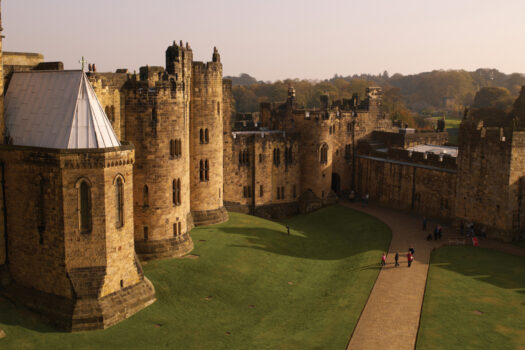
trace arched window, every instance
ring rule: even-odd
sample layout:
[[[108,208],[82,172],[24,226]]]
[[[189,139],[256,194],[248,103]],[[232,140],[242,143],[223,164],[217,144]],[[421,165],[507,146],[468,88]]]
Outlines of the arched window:
[[[170,155],[172,158],[175,157],[176,153],[176,141],[172,139],[171,141],[170,139]]]
[[[174,187],[174,204],[177,205],[181,205],[181,182],[180,178],[173,181],[175,182],[173,183]]]
[[[177,186],[176,183],[177,183],[175,179],[172,182],[172,201],[173,205],[176,205],[177,203],[177,197],[176,190]]]
[[[110,117],[111,122],[114,122],[115,120],[115,107],[112,105],[110,109],[111,119]]]
[[[202,159],[200,160],[199,175],[200,181],[203,182],[208,180],[208,160],[202,160]]]
[[[209,142],[209,132],[207,127],[204,131],[204,143],[208,144]]]
[[[79,228],[81,233],[90,233],[92,228],[91,198],[90,186],[86,180],[81,180],[81,181],[78,187],[78,201],[79,223]]]
[[[175,151],[175,155],[180,158],[182,151],[181,139],[177,139],[175,143],[176,143]]]
[[[143,190],[143,205],[144,207],[148,207],[149,205],[149,189],[147,185],[144,185]]]
[[[217,102],[217,115],[220,115],[220,102]]]
[[[325,144],[323,144],[320,149],[320,163],[324,163],[323,164],[327,163],[328,157],[328,146]]]
[[[111,115],[110,108],[111,107],[107,106],[105,108],[105,113],[109,120],[111,121]]]
[[[200,129],[200,143],[203,144],[205,143],[204,132],[204,130],[202,129]]]
[[[273,157],[275,167],[280,165],[280,150],[279,148],[275,148],[273,152]]]
[[[116,227],[119,228],[123,226],[124,224],[124,191],[122,177],[118,176],[115,182],[116,205]]]
[[[205,181],[208,181],[209,179],[209,163],[207,159],[205,161],[205,166],[204,170],[205,174]]]
[[[243,165],[243,151],[239,151],[239,165]]]

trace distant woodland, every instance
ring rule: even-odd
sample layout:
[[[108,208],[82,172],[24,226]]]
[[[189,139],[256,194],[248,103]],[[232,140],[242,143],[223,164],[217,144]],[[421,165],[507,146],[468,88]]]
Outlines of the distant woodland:
[[[395,74],[391,76],[386,72],[377,75],[363,74],[344,77],[336,75],[332,79],[321,81],[299,80],[288,80],[272,82],[259,81],[247,74],[242,74],[238,77],[226,77],[232,80],[236,112],[258,112],[260,101],[277,102],[286,100],[288,87],[293,86],[296,91],[296,98],[299,105],[309,108],[319,107],[319,95],[328,94],[332,100],[351,97],[354,92],[363,97],[367,86],[381,86],[384,92],[383,101],[384,110],[390,119],[400,119],[412,126],[421,126],[423,118],[447,115],[446,116],[456,118],[460,116],[465,106],[484,107],[488,106],[504,110],[509,110],[525,82],[525,76],[519,73],[505,74],[494,69],[479,69],[473,72],[458,70],[439,70],[412,75]]]

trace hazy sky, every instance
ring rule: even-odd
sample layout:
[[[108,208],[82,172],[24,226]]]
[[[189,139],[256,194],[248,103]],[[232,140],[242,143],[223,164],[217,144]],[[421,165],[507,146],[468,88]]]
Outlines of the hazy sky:
[[[325,79],[337,74],[396,72],[406,74],[439,69],[457,69],[496,68],[504,72],[525,72],[525,0],[359,0],[183,0],[2,0],[4,51],[42,52],[48,61],[61,60],[68,69],[79,68],[78,61],[83,54],[91,62],[95,62],[99,71],[113,71],[117,68],[137,69],[143,65],[164,65],[164,51],[173,40],[189,42],[193,50],[195,60],[211,61],[213,46],[218,46],[226,76],[245,72],[264,80],[291,78]]]

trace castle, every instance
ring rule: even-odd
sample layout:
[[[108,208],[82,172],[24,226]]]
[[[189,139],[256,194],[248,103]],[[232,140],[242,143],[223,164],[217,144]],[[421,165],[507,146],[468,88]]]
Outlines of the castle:
[[[474,110],[466,115],[461,127],[459,148],[447,146],[447,132],[422,132],[394,126],[381,110],[381,88],[369,88],[363,101],[358,95],[336,102],[322,95],[320,109],[306,109],[297,105],[294,88],[289,88],[287,100],[281,103],[263,103],[259,112],[232,116],[232,82],[223,78],[220,54],[214,47],[210,63],[195,62],[190,45],[175,42],[165,50],[166,67],[143,66],[137,74],[123,69],[113,73],[98,73],[92,64],[88,72],[63,70],[61,62],[45,62],[40,54],[2,53],[0,40],[0,87],[1,95],[0,132],[4,141],[0,148],[0,192],[2,207],[0,214],[0,292],[42,314],[65,330],[105,329],[156,301],[154,288],[143,274],[140,261],[184,256],[194,248],[189,231],[196,225],[205,225],[227,221],[229,209],[275,219],[311,211],[332,203],[354,190],[386,206],[413,211],[428,216],[475,223],[493,237],[508,240],[521,237],[525,220],[522,206],[525,147],[525,92],[519,97],[511,117],[494,120]]]

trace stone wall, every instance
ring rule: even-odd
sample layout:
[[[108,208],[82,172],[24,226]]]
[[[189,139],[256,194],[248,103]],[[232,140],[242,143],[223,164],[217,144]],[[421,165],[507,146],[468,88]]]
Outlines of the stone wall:
[[[460,220],[471,222],[484,227],[491,236],[506,240],[510,240],[513,235],[512,231],[519,228],[518,221],[522,222],[522,214],[517,211],[521,211],[518,201],[520,194],[519,187],[523,172],[520,156],[524,155],[522,150],[523,134],[519,132],[513,132],[510,128],[496,127],[485,127],[482,121],[469,120],[463,121],[460,127],[458,162],[458,178],[455,216]]]
[[[225,201],[229,210],[246,212],[267,217],[282,217],[284,213],[271,209],[290,203],[296,203],[301,193],[300,170],[300,144],[298,135],[287,135],[283,132],[235,132],[230,144],[225,149],[225,173],[230,175],[224,178]],[[286,149],[291,150],[291,157],[286,157]],[[279,152],[278,161],[273,158]]]
[[[453,217],[455,208],[456,170],[429,165],[424,165],[413,162],[398,161],[394,159],[365,156],[359,155],[357,159],[357,183],[356,190],[359,195],[369,194],[370,200],[385,206],[412,211],[423,215],[448,219]]]

